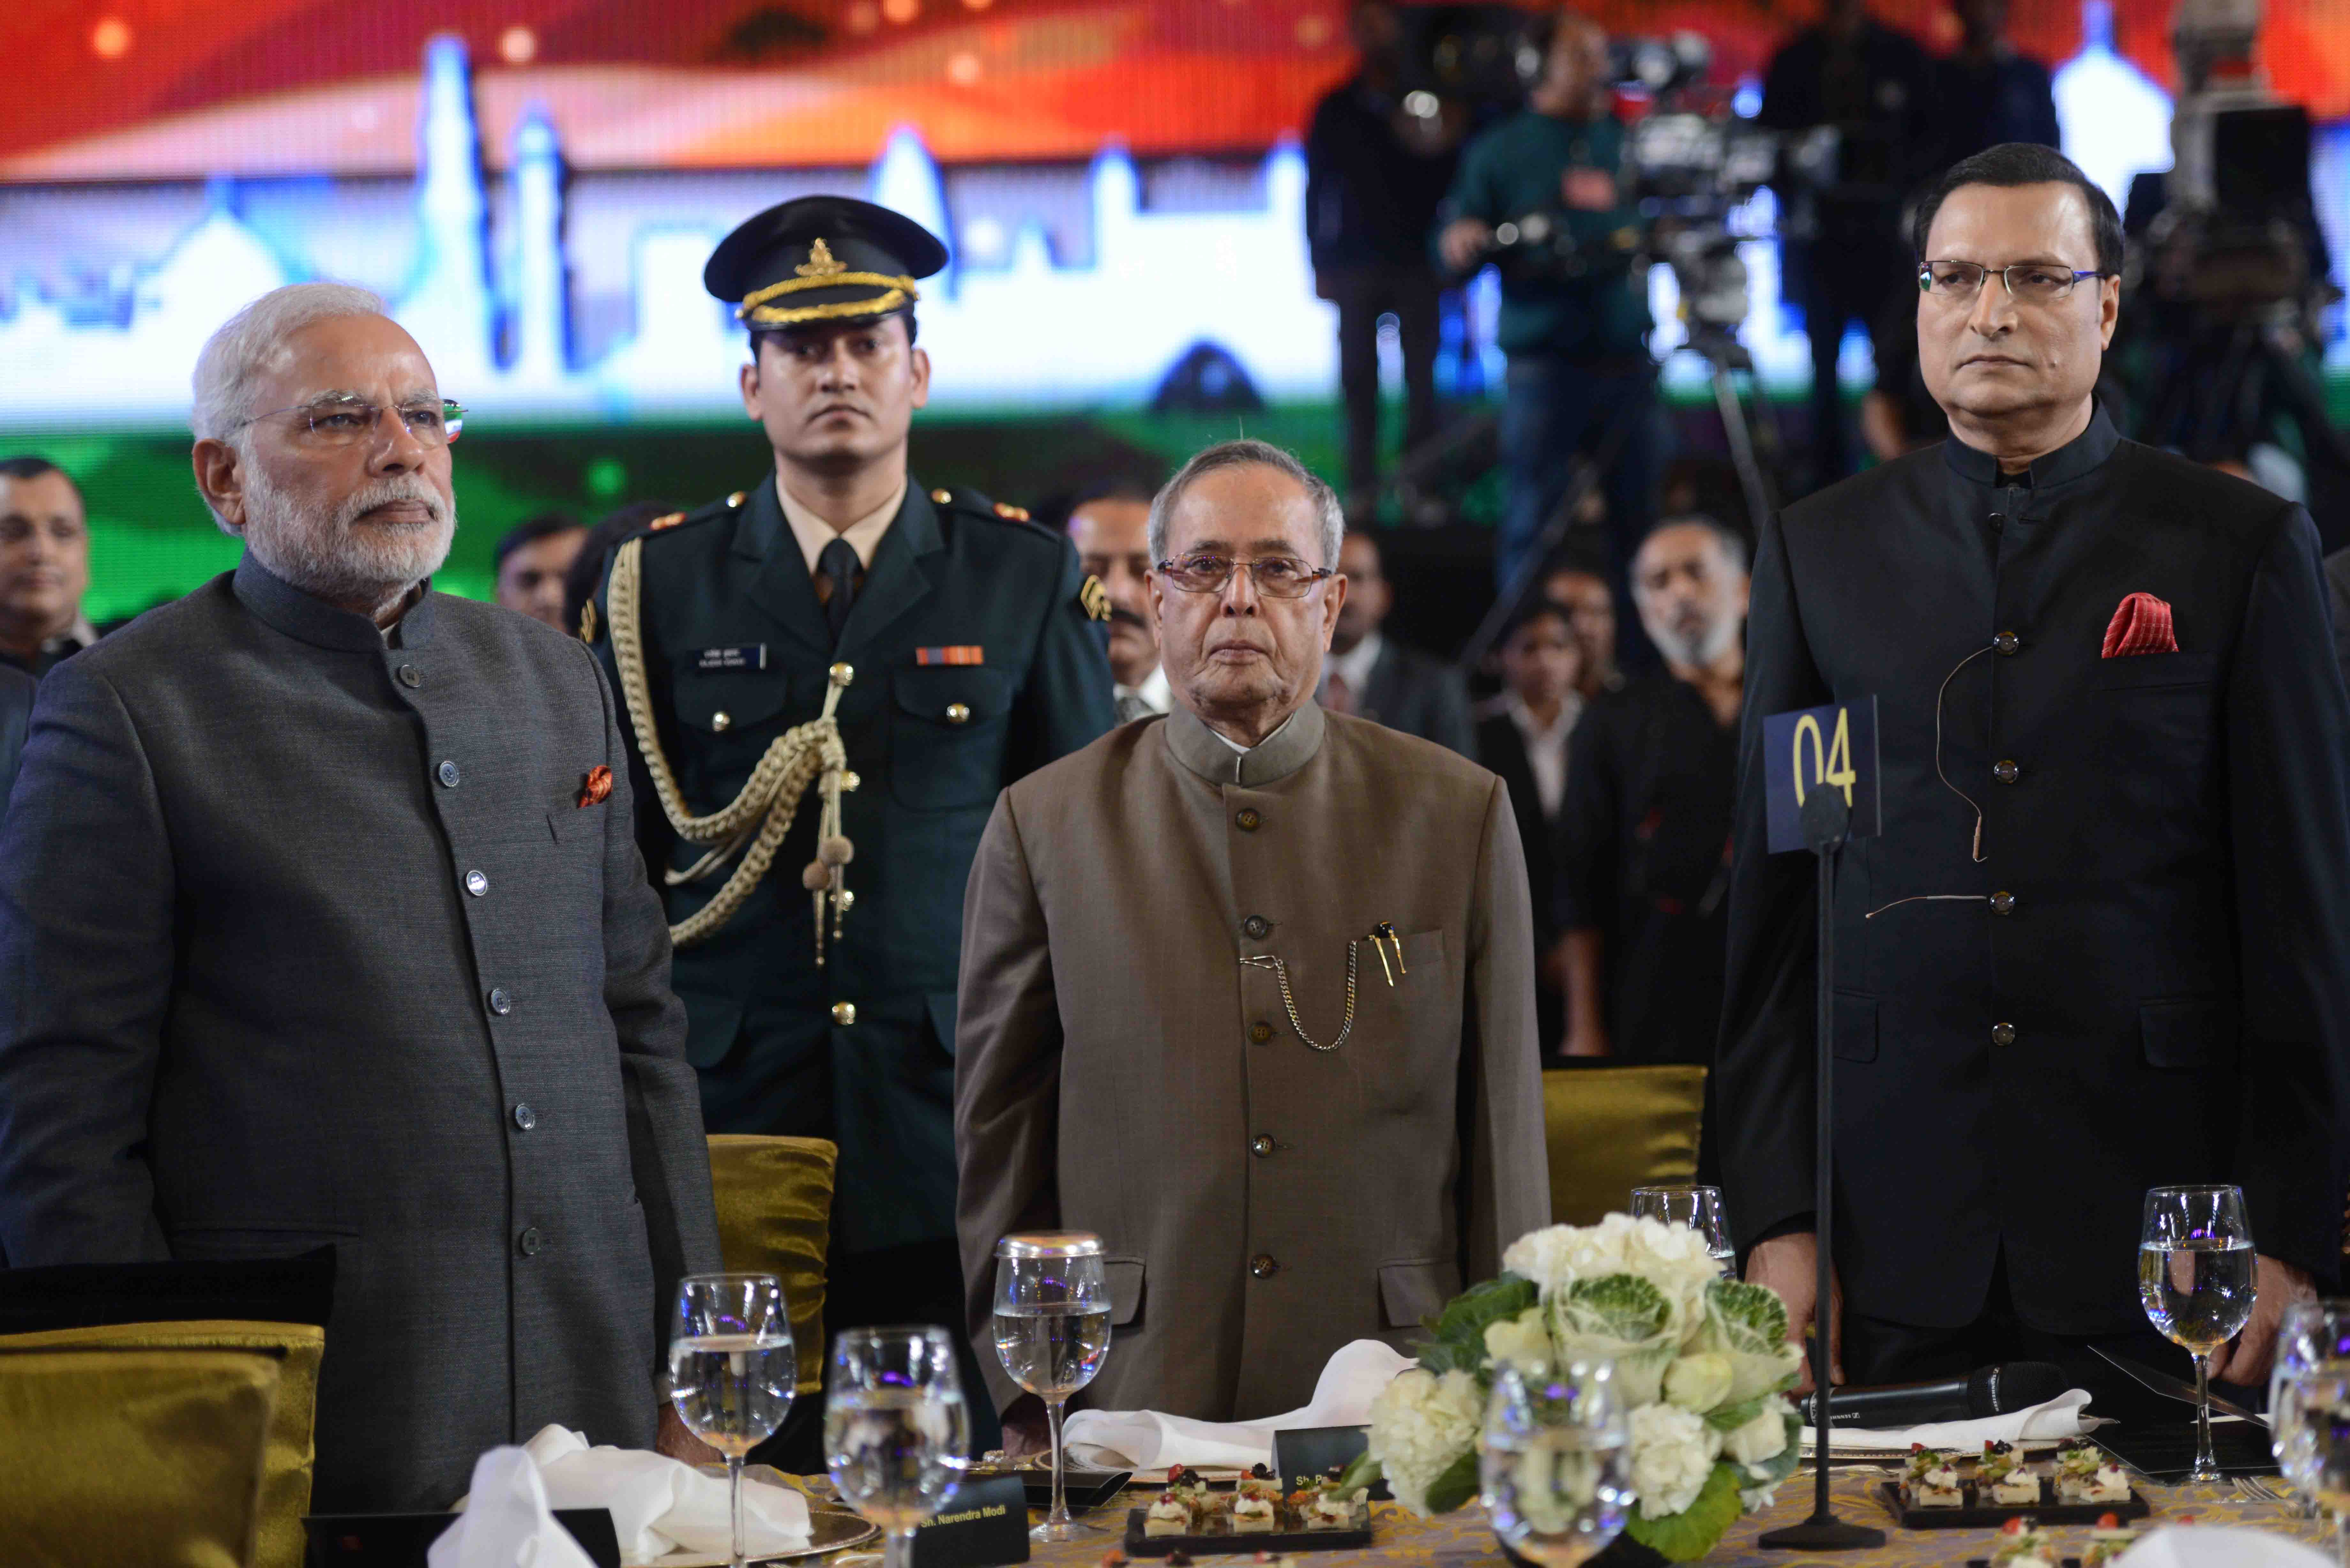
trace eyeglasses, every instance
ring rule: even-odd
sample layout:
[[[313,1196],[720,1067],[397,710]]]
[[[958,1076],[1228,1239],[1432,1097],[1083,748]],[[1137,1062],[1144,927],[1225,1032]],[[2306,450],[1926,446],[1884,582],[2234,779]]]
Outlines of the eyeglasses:
[[[286,414],[300,416],[310,441],[323,446],[348,446],[373,438],[387,410],[361,400],[339,398],[255,414],[232,429]],[[410,434],[423,446],[441,447],[454,441],[460,435],[466,410],[452,400],[401,405],[395,410]]]
[[[1293,599],[1304,597],[1318,581],[1336,575],[1332,568],[1314,568],[1296,557],[1276,556],[1243,560],[1208,554],[1195,554],[1158,562],[1157,570],[1174,587],[1191,593],[1222,593],[1238,571],[1246,569],[1257,592],[1270,597]]]
[[[1921,292],[1933,298],[1955,303],[1973,300],[1990,274],[2001,276],[2011,297],[2023,304],[2051,305],[2068,297],[2080,279],[2115,275],[2096,269],[2072,270],[2040,263],[2019,263],[1995,270],[1981,264],[1958,260],[1933,260],[1922,264],[1917,276]]]

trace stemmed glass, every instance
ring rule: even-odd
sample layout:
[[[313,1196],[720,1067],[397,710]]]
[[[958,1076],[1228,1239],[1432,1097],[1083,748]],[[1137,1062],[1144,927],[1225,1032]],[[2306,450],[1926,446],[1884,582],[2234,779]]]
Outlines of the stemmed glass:
[[[1039,1232],[1003,1236],[997,1244],[993,1327],[997,1352],[1009,1376],[1023,1388],[1043,1398],[1046,1407],[1053,1468],[1052,1503],[1045,1520],[1030,1532],[1032,1539],[1047,1542],[1078,1541],[1097,1529],[1071,1520],[1065,1498],[1066,1458],[1062,1436],[1063,1407],[1068,1397],[1089,1384],[1104,1364],[1111,1335],[1111,1313],[1099,1237],[1085,1232]]]
[[[2335,1521],[2337,1563],[2350,1568],[2350,1360],[2326,1359],[2292,1374],[2287,1408],[2281,1412],[2272,1407],[2270,1418],[2282,1438],[2281,1447],[2294,1457],[2284,1465],[2287,1480]]]
[[[824,1444],[827,1469],[842,1499],[885,1532],[884,1568],[909,1568],[914,1531],[951,1499],[968,1462],[969,1422],[952,1342],[943,1328],[911,1326],[850,1329],[837,1336],[827,1372]]]
[[[721,1273],[686,1276],[680,1281],[669,1360],[669,1395],[685,1428],[725,1458],[729,1474],[733,1568],[744,1568],[742,1477],[744,1456],[780,1427],[795,1397],[796,1377],[795,1344],[781,1282],[772,1275]]]
[[[1709,1254],[1721,1265],[1725,1278],[1735,1278],[1735,1253],[1730,1239],[1721,1191],[1718,1187],[1690,1184],[1667,1184],[1635,1188],[1631,1195],[1633,1218],[1646,1217],[1698,1230],[1704,1235]]]
[[[1623,1530],[1635,1498],[1630,1487],[1629,1417],[1608,1361],[1578,1359],[1556,1366],[1504,1365],[1498,1368],[1478,1442],[1481,1500],[1498,1535],[1517,1554],[1545,1568],[1575,1568],[1602,1552]]]
[[[2308,1500],[2314,1487],[2305,1470],[2309,1447],[2293,1415],[2298,1376],[2330,1364],[2350,1366],[2350,1300],[2311,1300],[2290,1303],[2282,1317],[2270,1386],[2269,1411],[2272,1450],[2288,1484],[2303,1495],[2296,1505],[2300,1517],[2314,1517],[2316,1505]]]
[[[2157,1330],[2189,1351],[2195,1362],[2197,1391],[2197,1457],[2188,1480],[2216,1483],[2224,1478],[2216,1462],[2210,1432],[2209,1383],[2212,1354],[2244,1327],[2254,1306],[2255,1252],[2240,1189],[2230,1186],[2181,1186],[2152,1188],[2146,1196],[2139,1253],[2139,1289],[2142,1306]]]

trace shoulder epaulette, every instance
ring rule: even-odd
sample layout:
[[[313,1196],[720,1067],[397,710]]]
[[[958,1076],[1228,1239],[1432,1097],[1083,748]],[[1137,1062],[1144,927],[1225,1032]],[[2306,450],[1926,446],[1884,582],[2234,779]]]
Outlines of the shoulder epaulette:
[[[747,500],[747,492],[737,491],[721,499],[688,512],[674,512],[651,519],[633,536],[639,537],[660,535],[680,527],[731,514]]]
[[[942,487],[930,491],[930,499],[938,508],[1005,523],[1024,524],[1039,527],[1027,509],[1006,503],[992,501],[980,493],[968,488],[952,489]]]

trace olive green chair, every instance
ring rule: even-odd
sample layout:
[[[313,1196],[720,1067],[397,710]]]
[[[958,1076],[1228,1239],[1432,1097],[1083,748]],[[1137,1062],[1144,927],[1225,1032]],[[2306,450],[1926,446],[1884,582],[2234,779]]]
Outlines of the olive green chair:
[[[1579,1066],[1544,1073],[1544,1112],[1553,1220],[1564,1224],[1591,1225],[1611,1211],[1628,1211],[1630,1189],[1642,1185],[1694,1179],[1707,1069],[1695,1064]]]
[[[795,1337],[798,1394],[821,1392],[825,1350],[822,1312],[826,1287],[826,1261],[837,1150],[829,1140],[754,1135],[711,1135],[708,1138],[722,1252],[729,1272],[772,1273],[782,1280]]]

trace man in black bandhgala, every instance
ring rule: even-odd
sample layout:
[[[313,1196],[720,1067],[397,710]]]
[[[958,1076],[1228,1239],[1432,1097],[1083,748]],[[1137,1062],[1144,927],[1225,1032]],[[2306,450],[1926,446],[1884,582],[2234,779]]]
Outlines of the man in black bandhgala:
[[[1921,365],[1952,436],[1786,509],[1762,530],[1753,588],[1720,1090],[1726,1194],[1749,1275],[1781,1291],[1798,1333],[1814,1314],[1814,869],[1809,856],[1767,854],[1760,735],[1769,714],[1872,696],[1878,701],[1883,834],[1845,848],[1835,902],[1835,1264],[1843,1294],[1839,1372],[1862,1384],[1946,1376],[2016,1355],[2093,1368],[2092,1341],[2186,1366],[2146,1324],[2135,1270],[2144,1195],[2152,1185],[2220,1182],[2242,1188],[2258,1254],[2256,1306],[2213,1370],[2238,1384],[2265,1376],[2283,1304],[2337,1272],[2342,1177],[2337,1127],[2350,1036],[2350,829],[2342,742],[2350,711],[2333,649],[2315,532],[2304,509],[2224,474],[2120,438],[2093,389],[2118,315],[2122,227],[2106,194],[2052,149],[2008,143],[1954,166],[1921,206],[1916,226]]]

